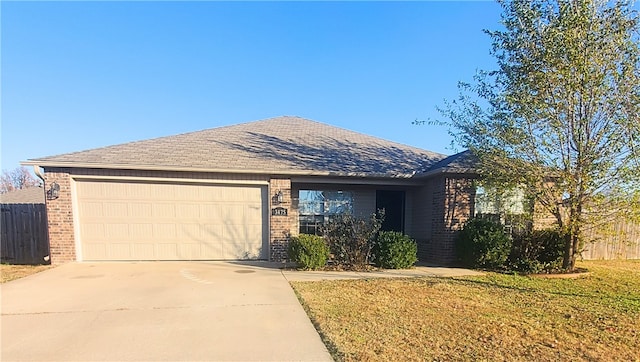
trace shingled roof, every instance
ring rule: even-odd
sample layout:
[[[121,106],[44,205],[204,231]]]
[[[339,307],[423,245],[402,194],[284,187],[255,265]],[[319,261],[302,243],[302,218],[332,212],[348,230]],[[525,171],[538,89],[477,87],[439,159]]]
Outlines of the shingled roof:
[[[193,171],[309,175],[380,177],[407,177],[427,171],[436,163],[446,158],[444,155],[397,143],[298,117],[284,116],[258,121],[159,138],[28,160],[22,164],[46,167],[71,167]]]
[[[29,187],[27,188],[14,190],[0,195],[0,204],[45,204],[45,195],[44,191],[42,187]]]
[[[467,174],[477,174],[477,166],[478,158],[469,150],[466,150],[447,157],[435,163],[426,171],[415,176],[420,177],[428,177],[435,173],[444,173]]]

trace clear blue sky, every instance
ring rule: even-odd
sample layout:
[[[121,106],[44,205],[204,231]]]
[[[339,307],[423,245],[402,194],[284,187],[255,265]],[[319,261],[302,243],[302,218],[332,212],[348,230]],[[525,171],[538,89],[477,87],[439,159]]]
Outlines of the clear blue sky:
[[[494,69],[495,61],[489,54],[490,40],[481,30],[499,28],[500,6],[491,2],[46,2],[1,2],[1,109],[2,170],[13,169],[23,160],[285,115],[295,115],[438,152],[450,154],[450,139],[443,127],[410,125],[414,119],[440,118],[434,107],[457,96],[456,82],[471,79],[477,69]]]

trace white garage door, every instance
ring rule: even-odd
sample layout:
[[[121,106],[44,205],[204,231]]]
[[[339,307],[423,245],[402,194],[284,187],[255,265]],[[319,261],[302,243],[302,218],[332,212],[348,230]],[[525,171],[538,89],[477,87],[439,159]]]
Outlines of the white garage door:
[[[265,259],[267,255],[266,186],[242,186],[114,181],[79,180],[75,183],[79,216],[80,239],[82,259],[87,261],[108,260],[206,260]]]

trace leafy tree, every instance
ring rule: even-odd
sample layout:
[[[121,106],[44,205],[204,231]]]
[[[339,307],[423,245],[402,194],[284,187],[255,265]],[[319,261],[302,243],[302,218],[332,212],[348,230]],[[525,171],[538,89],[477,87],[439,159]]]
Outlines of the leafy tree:
[[[40,185],[40,182],[34,178],[30,172],[24,167],[18,167],[12,170],[5,170],[0,177],[0,193],[4,193],[19,189],[38,186]]]
[[[638,16],[630,3],[621,1],[577,0],[501,1],[503,30],[485,31],[492,38],[492,54],[497,60],[497,70],[478,72],[472,83],[459,83],[460,96],[440,109],[457,143],[470,149],[479,159],[479,171],[489,185],[526,185],[537,204],[554,215],[566,238],[563,262],[564,269],[573,269],[584,240],[585,230],[617,217],[638,215],[640,196],[640,85],[638,33]]]

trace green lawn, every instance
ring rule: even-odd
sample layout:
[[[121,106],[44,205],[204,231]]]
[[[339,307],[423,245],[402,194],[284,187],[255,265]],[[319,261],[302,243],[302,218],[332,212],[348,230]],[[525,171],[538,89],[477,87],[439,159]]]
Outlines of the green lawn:
[[[35,266],[29,265],[20,265],[0,264],[0,283],[4,283],[10,281],[28,276],[29,275],[37,273],[52,267],[51,265],[39,265]]]
[[[578,266],[593,272],[589,276],[577,279],[550,279],[489,273],[485,276],[460,278],[378,279],[310,282],[292,282],[294,288],[336,360],[353,361],[448,361],[452,360],[523,361],[640,361],[640,260],[632,261],[599,261],[581,262]]]

